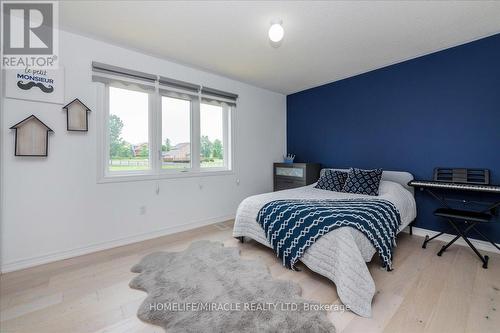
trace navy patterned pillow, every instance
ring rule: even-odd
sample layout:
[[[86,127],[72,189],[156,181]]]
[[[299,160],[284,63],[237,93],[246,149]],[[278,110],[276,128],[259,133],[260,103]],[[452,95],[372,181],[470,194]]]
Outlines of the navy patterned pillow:
[[[347,178],[348,173],[343,171],[339,171],[331,169],[323,169],[321,172],[320,178],[316,184],[315,188],[326,190],[341,192],[343,188]]]
[[[382,169],[367,170],[352,168],[350,168],[347,178],[342,191],[348,193],[363,194],[368,195],[377,196],[382,175]]]

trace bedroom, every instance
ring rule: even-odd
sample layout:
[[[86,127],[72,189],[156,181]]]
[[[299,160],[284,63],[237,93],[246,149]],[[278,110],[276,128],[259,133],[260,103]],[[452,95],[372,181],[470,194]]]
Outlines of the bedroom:
[[[2,46],[0,264],[0,332],[231,332],[235,331],[332,332],[497,332],[500,325],[500,186],[500,1],[189,1],[185,2],[153,1],[2,1]],[[45,67],[19,67],[19,62],[32,57]],[[43,81],[16,78],[41,76]]]

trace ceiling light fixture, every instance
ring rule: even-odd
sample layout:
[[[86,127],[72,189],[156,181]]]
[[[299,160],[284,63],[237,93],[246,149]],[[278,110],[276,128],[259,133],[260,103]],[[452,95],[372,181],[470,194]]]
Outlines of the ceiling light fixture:
[[[272,22],[268,32],[268,36],[273,46],[279,46],[279,44],[282,40],[284,36],[284,31],[281,20],[278,22]]]

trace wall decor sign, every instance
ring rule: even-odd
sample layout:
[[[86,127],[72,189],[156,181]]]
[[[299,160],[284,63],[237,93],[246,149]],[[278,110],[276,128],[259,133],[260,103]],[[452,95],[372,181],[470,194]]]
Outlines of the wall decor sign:
[[[46,157],[48,154],[48,142],[49,132],[54,132],[50,128],[34,115],[32,115],[9,128],[15,130],[15,156],[29,156]]]
[[[64,104],[64,70],[61,66],[57,69],[37,69],[29,67],[23,69],[9,69],[5,70],[5,97],[37,101],[60,104]]]
[[[67,116],[67,131],[75,131],[88,132],[88,114],[91,110],[82,102],[77,98],[76,98],[61,109],[66,110]]]

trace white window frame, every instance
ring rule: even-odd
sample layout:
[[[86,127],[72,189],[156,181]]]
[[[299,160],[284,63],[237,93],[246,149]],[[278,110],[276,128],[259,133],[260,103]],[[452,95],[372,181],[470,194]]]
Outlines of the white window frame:
[[[162,169],[161,143],[162,139],[162,96],[171,97],[161,93],[157,83],[154,91],[148,91],[132,86],[127,86],[116,83],[97,83],[97,95],[101,111],[97,119],[97,130],[98,134],[97,145],[98,156],[97,161],[97,182],[100,183],[178,178],[229,175],[234,174],[235,163],[234,156],[235,105],[223,104],[223,123],[224,167],[209,167],[201,168],[200,159],[200,111],[201,95],[191,100],[190,122],[191,138],[191,169]],[[133,90],[149,93],[148,131],[149,141],[149,161],[150,169],[133,171],[109,171],[109,94],[109,87],[114,87]]]

